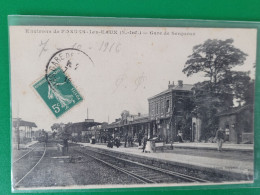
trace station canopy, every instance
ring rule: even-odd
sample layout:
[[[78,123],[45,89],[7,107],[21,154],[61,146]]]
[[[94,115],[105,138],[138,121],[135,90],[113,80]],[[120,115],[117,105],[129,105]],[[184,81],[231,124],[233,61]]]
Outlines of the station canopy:
[[[83,127],[85,129],[95,126],[103,124],[102,123],[91,121],[85,121],[83,122],[79,122],[70,124],[68,127],[76,128],[79,127]]]
[[[33,127],[37,127],[37,125],[33,122],[25,121],[20,119],[19,121],[16,117],[15,119],[13,119],[12,123],[13,127],[17,127],[18,125],[21,126]]]

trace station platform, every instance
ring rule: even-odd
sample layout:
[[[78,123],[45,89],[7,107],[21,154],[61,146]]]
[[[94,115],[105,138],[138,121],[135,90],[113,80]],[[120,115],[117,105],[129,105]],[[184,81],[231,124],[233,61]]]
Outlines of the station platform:
[[[187,142],[183,143],[175,142],[173,144],[174,147],[179,148],[199,149],[212,150],[216,150],[217,146],[217,143],[207,143]],[[222,148],[223,151],[238,151],[253,152],[254,148],[254,145],[252,144],[236,144],[225,142],[224,141]],[[170,147],[170,144],[166,144],[167,147]]]
[[[36,140],[34,140],[25,144],[22,144],[22,143],[18,146],[22,149],[26,149],[30,147],[39,141]],[[17,144],[12,144],[12,148],[15,149],[17,148]]]
[[[232,149],[228,151],[219,152],[223,154],[227,152],[229,153],[225,156],[232,156],[232,152],[236,149],[236,153],[240,151],[247,153],[246,150],[252,151],[252,155],[250,152],[252,159],[244,158],[239,159],[239,157],[233,158],[227,158],[223,157],[219,155],[204,156],[202,151],[199,155],[194,154],[190,155],[185,154],[185,151],[181,153],[176,153],[177,147],[183,147],[199,148],[204,150],[205,148],[216,149],[216,143],[204,143],[200,144],[194,143],[174,143],[174,149],[170,150],[158,151],[150,153],[143,153],[141,148],[135,147],[130,147],[126,148],[122,146],[118,148],[114,147],[109,149],[106,145],[102,144],[78,143],[82,146],[87,146],[115,152],[145,158],[151,158],[151,160],[163,161],[169,163],[176,165],[190,167],[195,169],[211,171],[216,173],[227,174],[235,178],[243,178],[247,180],[253,176],[254,169],[253,154],[253,147],[246,145],[227,145],[222,147],[225,149]],[[238,157],[241,154],[237,154]],[[219,153],[215,151],[216,154]],[[212,153],[212,151],[209,152]]]
[[[34,140],[28,143],[23,146],[24,148],[28,148],[33,145],[37,143],[39,141],[36,140]]]

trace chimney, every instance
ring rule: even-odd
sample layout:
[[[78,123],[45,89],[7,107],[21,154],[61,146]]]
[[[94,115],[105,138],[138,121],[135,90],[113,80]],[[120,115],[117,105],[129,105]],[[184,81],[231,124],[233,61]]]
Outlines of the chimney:
[[[171,85],[171,82],[169,80],[168,89],[169,89],[173,87],[174,87],[174,80]]]
[[[183,81],[182,80],[178,80],[178,85],[179,87],[183,87]]]

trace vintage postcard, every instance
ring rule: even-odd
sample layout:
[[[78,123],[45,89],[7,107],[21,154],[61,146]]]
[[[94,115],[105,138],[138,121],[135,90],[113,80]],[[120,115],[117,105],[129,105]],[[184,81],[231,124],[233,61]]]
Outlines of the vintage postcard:
[[[257,37],[257,29],[249,28],[205,28],[89,26],[9,26],[10,40],[11,101],[12,109],[12,185],[14,190],[53,189],[114,188],[205,185],[239,183],[254,183],[254,95]]]

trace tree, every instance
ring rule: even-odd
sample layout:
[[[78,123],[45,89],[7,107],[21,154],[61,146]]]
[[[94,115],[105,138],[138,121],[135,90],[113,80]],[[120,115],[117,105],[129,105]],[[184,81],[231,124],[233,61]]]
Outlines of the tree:
[[[52,131],[57,130],[58,132],[62,130],[62,127],[65,125],[62,123],[54,123],[51,127]]]
[[[57,133],[56,135],[55,133],[55,137],[57,135],[58,138],[63,139],[67,139],[71,136],[71,132],[68,131],[66,127],[70,125],[71,123],[66,124],[62,123],[54,123],[51,127],[52,131],[55,131],[56,129]]]
[[[245,104],[254,104],[255,90],[255,80],[251,80],[245,88],[244,94],[243,95],[243,99],[245,102]]]
[[[222,90],[217,90],[223,94],[232,93],[234,98],[238,101],[241,102],[246,102],[246,94],[251,92],[249,92],[249,91],[253,92],[251,84],[253,82],[250,77],[249,74],[251,72],[233,71],[227,71],[227,72],[224,78],[217,83],[218,87]]]
[[[232,45],[233,41],[232,39],[222,40],[210,40],[210,39],[201,44],[193,47],[193,53],[189,56],[185,64],[183,71],[188,77],[194,74],[202,73],[207,79],[204,81],[195,84],[193,89],[194,93],[194,98],[195,108],[192,113],[202,119],[202,133],[205,139],[214,136],[218,123],[217,113],[233,106],[233,102],[234,98],[242,101],[246,101],[246,99],[250,99],[250,93],[246,91],[250,82],[249,72],[235,71],[232,69],[239,65],[243,65],[247,55],[242,51]]]
[[[188,76],[198,73],[204,73],[204,76],[208,78],[209,86],[209,90],[214,93],[219,91],[221,89],[218,84],[222,79],[226,77],[228,72],[231,72],[232,68],[238,65],[242,65],[246,59],[247,54],[232,45],[233,43],[233,39],[222,40],[218,40],[214,39],[214,40],[209,39],[202,44],[193,47],[193,52],[188,58],[184,67],[183,72]]]

